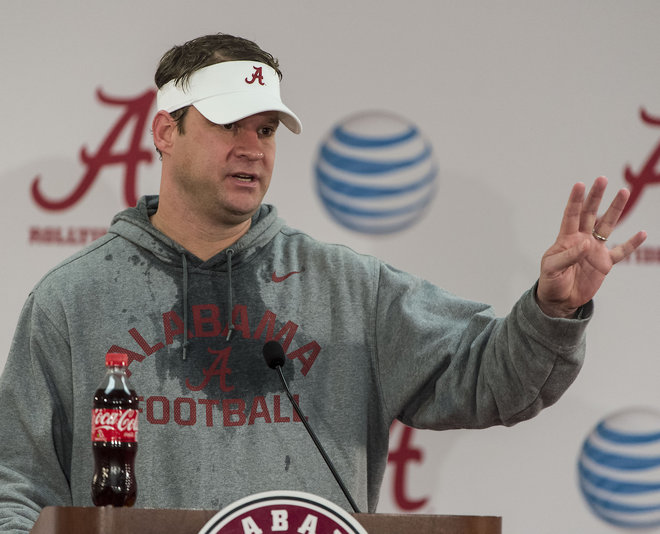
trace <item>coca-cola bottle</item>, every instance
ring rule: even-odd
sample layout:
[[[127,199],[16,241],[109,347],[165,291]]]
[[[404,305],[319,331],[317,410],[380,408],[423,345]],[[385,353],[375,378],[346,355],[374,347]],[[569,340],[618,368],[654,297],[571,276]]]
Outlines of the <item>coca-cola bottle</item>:
[[[93,503],[97,506],[132,506],[135,502],[137,494],[137,486],[134,470],[134,462],[138,446],[137,438],[138,430],[138,397],[134,389],[130,386],[126,373],[128,358],[126,354],[110,352],[106,356],[106,375],[94,394],[92,417],[92,446],[95,466],[91,489]]]

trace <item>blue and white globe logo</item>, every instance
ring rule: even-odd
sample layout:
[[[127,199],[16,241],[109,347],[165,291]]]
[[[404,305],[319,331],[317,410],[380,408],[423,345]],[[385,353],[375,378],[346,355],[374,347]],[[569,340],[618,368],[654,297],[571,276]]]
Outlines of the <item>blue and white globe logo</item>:
[[[584,442],[578,465],[580,487],[587,502],[596,515],[612,525],[630,528],[646,528],[660,526],[660,412],[651,409],[640,408],[624,410],[607,417],[599,422]]]
[[[382,112],[366,112],[348,118],[335,127],[321,145],[315,169],[318,193],[324,205],[335,220],[351,230],[369,234],[387,234],[403,230],[418,221],[434,196],[438,171],[431,145],[422,135],[414,124],[393,114]]]

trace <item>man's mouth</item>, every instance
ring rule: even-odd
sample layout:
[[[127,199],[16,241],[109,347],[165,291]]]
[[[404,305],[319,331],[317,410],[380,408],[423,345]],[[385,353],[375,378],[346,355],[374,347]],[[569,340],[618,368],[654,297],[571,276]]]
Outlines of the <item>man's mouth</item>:
[[[237,173],[239,174],[234,174],[233,177],[242,182],[251,182],[255,180],[255,179],[254,175],[249,174]]]

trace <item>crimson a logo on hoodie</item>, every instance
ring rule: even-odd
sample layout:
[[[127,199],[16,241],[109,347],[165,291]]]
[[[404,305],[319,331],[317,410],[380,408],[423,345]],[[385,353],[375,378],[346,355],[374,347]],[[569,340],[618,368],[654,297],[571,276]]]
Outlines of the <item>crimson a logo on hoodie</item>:
[[[237,501],[220,511],[203,526],[198,534],[261,534],[275,532],[298,534],[367,534],[366,530],[348,513],[334,504],[320,497],[308,493],[289,491],[273,491],[256,494]]]

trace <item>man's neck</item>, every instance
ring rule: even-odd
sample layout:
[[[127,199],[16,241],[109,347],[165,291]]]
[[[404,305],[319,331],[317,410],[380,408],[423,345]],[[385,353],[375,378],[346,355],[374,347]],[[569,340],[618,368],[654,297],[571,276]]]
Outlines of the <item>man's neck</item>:
[[[178,220],[172,225],[173,219],[165,215],[160,209],[150,217],[151,224],[164,234],[204,261],[209,259],[233,244],[249,230],[251,223],[251,217],[239,224],[228,226],[210,226],[188,218],[182,221]]]

